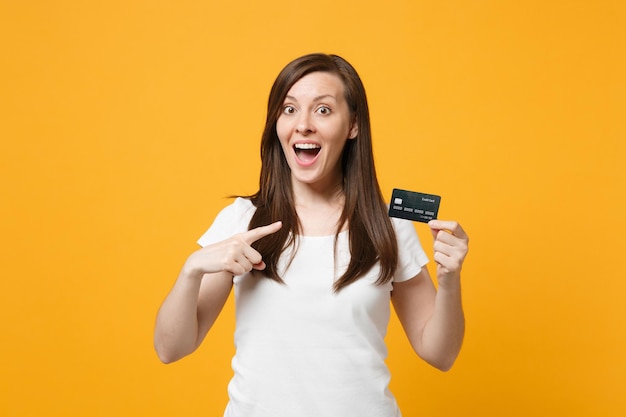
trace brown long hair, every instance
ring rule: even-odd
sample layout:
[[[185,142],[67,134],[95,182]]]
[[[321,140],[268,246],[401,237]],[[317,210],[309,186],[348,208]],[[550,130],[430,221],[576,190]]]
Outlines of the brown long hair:
[[[350,110],[358,125],[358,135],[356,139],[347,141],[342,156],[343,186],[345,202],[336,233],[335,242],[343,224],[348,223],[349,237],[350,261],[346,271],[334,284],[334,290],[338,291],[357,280],[379,262],[381,270],[376,284],[384,284],[392,279],[396,269],[398,257],[397,241],[378,182],[374,165],[368,104],[364,87],[355,69],[344,59],[336,55],[310,54],[296,59],[287,65],[279,74],[273,85],[269,96],[266,122],[261,142],[261,167],[259,191],[249,198],[257,208],[249,224],[249,229],[269,224],[281,219],[283,226],[280,231],[256,241],[252,246],[260,252],[267,266],[263,272],[268,278],[282,282],[277,270],[279,257],[288,246],[296,244],[296,237],[301,230],[294,203],[290,171],[277,135],[276,126],[286,96],[291,87],[304,76],[313,72],[326,72],[338,75],[344,84],[345,96]]]

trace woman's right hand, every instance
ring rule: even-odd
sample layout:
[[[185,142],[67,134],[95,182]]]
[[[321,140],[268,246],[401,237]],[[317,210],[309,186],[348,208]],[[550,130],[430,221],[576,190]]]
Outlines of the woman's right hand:
[[[193,275],[201,278],[205,273],[228,272],[233,275],[242,275],[253,270],[263,270],[266,266],[260,253],[251,247],[252,243],[281,229],[283,223],[279,221],[274,223],[256,228],[243,233],[237,234],[226,240],[209,245],[198,250],[190,255],[185,264],[184,268]]]

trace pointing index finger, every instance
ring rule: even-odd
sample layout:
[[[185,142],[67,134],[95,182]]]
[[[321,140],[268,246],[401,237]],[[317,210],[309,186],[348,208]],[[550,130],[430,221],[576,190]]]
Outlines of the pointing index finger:
[[[265,226],[261,226],[250,230],[242,234],[243,240],[249,245],[264,237],[274,233],[281,229],[282,225],[281,220],[276,222]]]

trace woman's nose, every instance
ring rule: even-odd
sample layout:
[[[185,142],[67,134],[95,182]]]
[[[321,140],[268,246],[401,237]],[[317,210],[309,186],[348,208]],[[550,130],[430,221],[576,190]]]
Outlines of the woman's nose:
[[[297,132],[304,135],[308,134],[314,131],[314,125],[311,119],[311,115],[306,112],[302,112],[299,116],[296,127]]]

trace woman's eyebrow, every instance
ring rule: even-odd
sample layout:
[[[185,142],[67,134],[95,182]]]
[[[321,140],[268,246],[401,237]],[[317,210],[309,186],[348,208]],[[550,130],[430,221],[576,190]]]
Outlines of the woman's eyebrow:
[[[336,99],[334,95],[330,94],[322,94],[324,95],[320,95],[313,98],[313,101],[316,102],[321,101],[327,98],[330,98],[336,101]],[[297,102],[299,101],[293,96],[287,95],[284,100],[288,100],[292,101]]]

